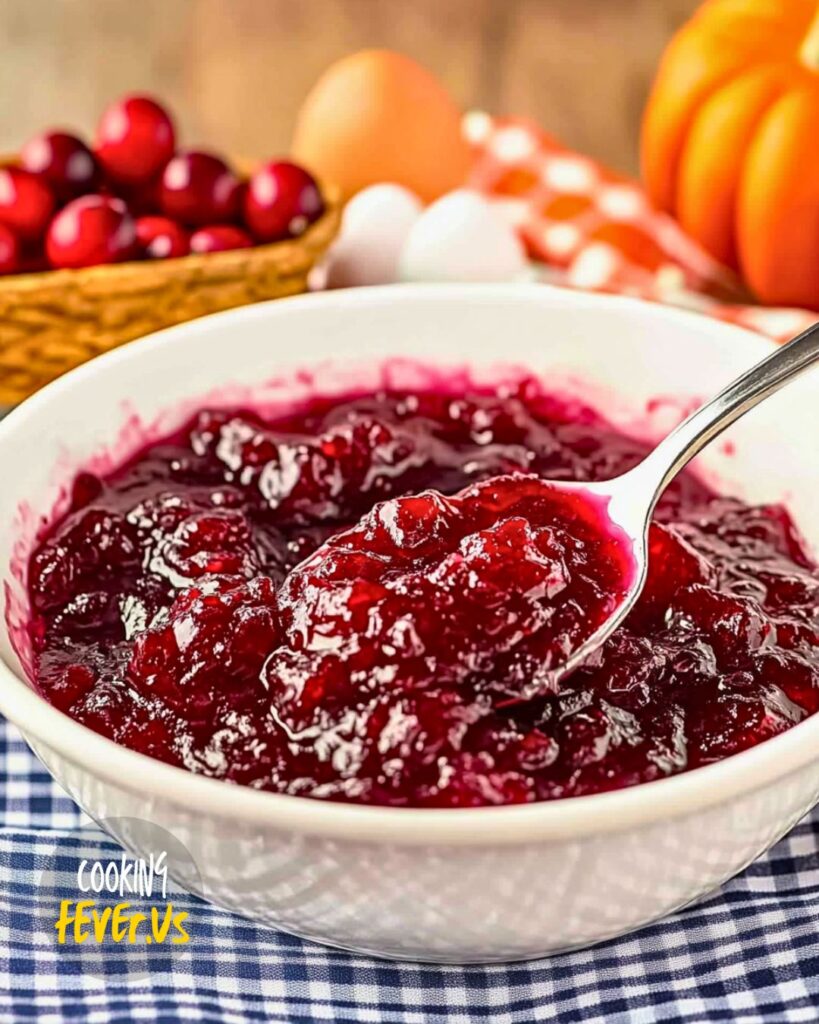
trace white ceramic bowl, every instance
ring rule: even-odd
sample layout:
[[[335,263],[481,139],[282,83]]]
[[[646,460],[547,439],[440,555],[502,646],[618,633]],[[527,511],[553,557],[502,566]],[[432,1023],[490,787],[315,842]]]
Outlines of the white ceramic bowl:
[[[525,958],[588,944],[634,929],[702,896],[739,871],[785,833],[819,798],[819,715],[784,735],[711,767],[624,791],[545,804],[470,810],[416,810],[347,806],[254,791],[186,773],[115,745],[59,713],[31,690],[8,635],[25,611],[20,565],[31,544],[39,511],[51,509],[71,471],[118,439],[119,455],[138,442],[141,423],[170,429],[199,397],[218,389],[211,401],[235,401],[275,374],[280,379],[263,390],[266,400],[287,395],[293,369],[313,368],[322,387],[343,387],[345,381],[375,380],[380,362],[393,355],[449,365],[470,363],[479,375],[498,362],[523,365],[560,388],[574,380],[620,424],[659,434],[693,397],[705,396],[771,348],[763,339],[700,317],[626,300],[524,286],[409,286],[348,291],[284,300],[199,320],[112,353],[64,377],[14,411],[0,426],[0,555],[7,628],[0,638],[0,708],[21,730],[56,779],[93,818],[125,816],[151,820],[174,834],[191,850],[202,876],[201,894],[214,903],[290,932],[356,950],[410,959],[465,962]],[[819,543],[819,479],[815,459],[819,422],[819,382],[814,374],[752,413],[732,431],[733,453],[714,443],[702,467],[750,500],[785,500],[810,542]],[[394,379],[412,374],[409,364],[392,363]]]

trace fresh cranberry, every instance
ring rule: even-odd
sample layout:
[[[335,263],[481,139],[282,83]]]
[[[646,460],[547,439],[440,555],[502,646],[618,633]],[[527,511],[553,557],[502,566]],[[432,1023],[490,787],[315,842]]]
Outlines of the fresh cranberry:
[[[160,198],[162,210],[168,216],[185,224],[196,227],[233,221],[237,217],[240,194],[240,182],[225,162],[218,157],[209,153],[194,151],[177,153],[166,166],[162,176]]]
[[[144,255],[150,258],[159,259],[179,257],[187,255],[191,249],[188,234],[183,227],[171,219],[159,216],[145,216],[138,219],[136,223],[136,232],[138,243]]]
[[[49,186],[41,177],[21,168],[15,167],[0,168],[0,223],[13,231],[21,242],[34,242],[43,237],[55,207],[54,194]]]
[[[106,174],[113,182],[130,186],[145,184],[158,175],[173,155],[175,147],[175,129],[169,113],[157,102],[149,96],[127,96],[108,107],[104,112],[98,125],[95,146],[97,156]]]
[[[52,268],[45,253],[44,245],[37,244],[24,247],[22,252],[19,270],[20,273],[39,273],[51,270]]]
[[[64,203],[80,195],[94,191],[99,181],[99,170],[95,159],[89,148],[76,136],[63,132],[47,132],[36,136],[27,142],[21,150],[21,163],[26,170],[39,175],[49,184],[59,202]]]
[[[250,236],[240,228],[232,225],[215,225],[198,229],[191,237],[190,248],[192,253],[207,253],[252,247],[254,243]]]
[[[46,249],[49,261],[54,268],[78,268],[118,262],[134,258],[137,253],[136,225],[122,200],[96,195],[87,195],[72,201],[55,217],[48,230]]]
[[[286,161],[274,161],[259,168],[251,177],[244,200],[244,220],[254,237],[261,242],[270,242],[302,234],[309,225],[320,217],[324,210],[324,201],[315,179],[301,167]]]
[[[108,188],[107,193],[123,200],[132,216],[139,218],[159,215],[160,205],[160,193],[161,179],[158,177],[146,183],[134,186],[118,185]]]
[[[21,270],[21,253],[19,241],[14,233],[4,225],[0,224],[0,274],[13,274]]]

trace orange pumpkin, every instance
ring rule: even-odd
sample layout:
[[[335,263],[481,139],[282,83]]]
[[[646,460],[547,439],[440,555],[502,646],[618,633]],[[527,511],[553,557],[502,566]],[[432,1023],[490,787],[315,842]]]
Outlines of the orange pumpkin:
[[[819,2],[815,0],[708,0],[670,43],[662,61],[644,117],[642,136],[643,177],[654,203],[676,216],[684,229],[720,261],[737,270],[762,302],[819,309]]]

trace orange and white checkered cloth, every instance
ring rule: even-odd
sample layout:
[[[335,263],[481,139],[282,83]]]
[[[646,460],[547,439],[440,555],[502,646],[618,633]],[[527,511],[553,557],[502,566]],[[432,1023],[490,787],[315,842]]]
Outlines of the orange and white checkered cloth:
[[[544,279],[571,287],[621,293],[698,310],[785,341],[818,320],[819,313],[796,309],[777,309],[752,305],[740,282],[683,233],[674,219],[654,208],[637,182],[613,173],[589,157],[568,150],[528,119],[496,118],[478,112],[466,115],[463,128],[477,155],[468,184],[498,201],[517,228],[532,259],[542,264]]]

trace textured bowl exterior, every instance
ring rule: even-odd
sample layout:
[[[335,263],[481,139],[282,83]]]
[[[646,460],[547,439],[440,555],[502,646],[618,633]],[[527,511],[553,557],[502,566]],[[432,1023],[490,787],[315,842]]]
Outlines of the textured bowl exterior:
[[[703,897],[766,851],[819,799],[819,765],[814,764],[764,788],[696,812],[642,827],[574,839],[458,846],[431,843],[411,844],[306,835],[298,831],[238,822],[231,817],[195,814],[175,802],[104,782],[35,741],[34,751],[73,799],[96,820],[120,817],[143,819],[162,826],[185,845],[200,871],[202,897],[224,908],[303,937],[359,951],[408,960],[467,963],[526,959],[584,946],[631,931]]]
[[[120,459],[150,431],[170,429],[202,400],[235,405],[252,393],[267,405],[299,392],[410,382],[419,371],[413,360],[471,369],[476,378],[530,370],[560,388],[582,389],[616,424],[649,435],[664,431],[696,397],[710,393],[771,349],[764,339],[699,317],[631,301],[561,292],[541,286],[408,286],[352,290],[270,303],[196,321],[102,357],[46,387],[0,424],[0,560],[6,628],[0,628],[0,710],[17,724],[57,781],[94,819],[141,818],[162,826],[187,846],[201,874],[201,896],[262,923],[338,946],[404,959],[456,962],[516,960],[590,944],[639,927],[707,894],[772,845],[819,799],[819,715],[749,751],[706,768],[624,791],[529,806],[458,811],[355,807],[259,792],[191,775],[115,745],[66,717],[33,692],[24,672],[25,560],[39,522],[33,511],[53,508],[71,471],[106,452]],[[750,500],[785,500],[810,543],[819,547],[819,474],[807,467],[815,452],[803,439],[819,435],[819,387],[807,378],[769,401],[731,430],[730,447],[714,443],[700,463],[701,472]]]

